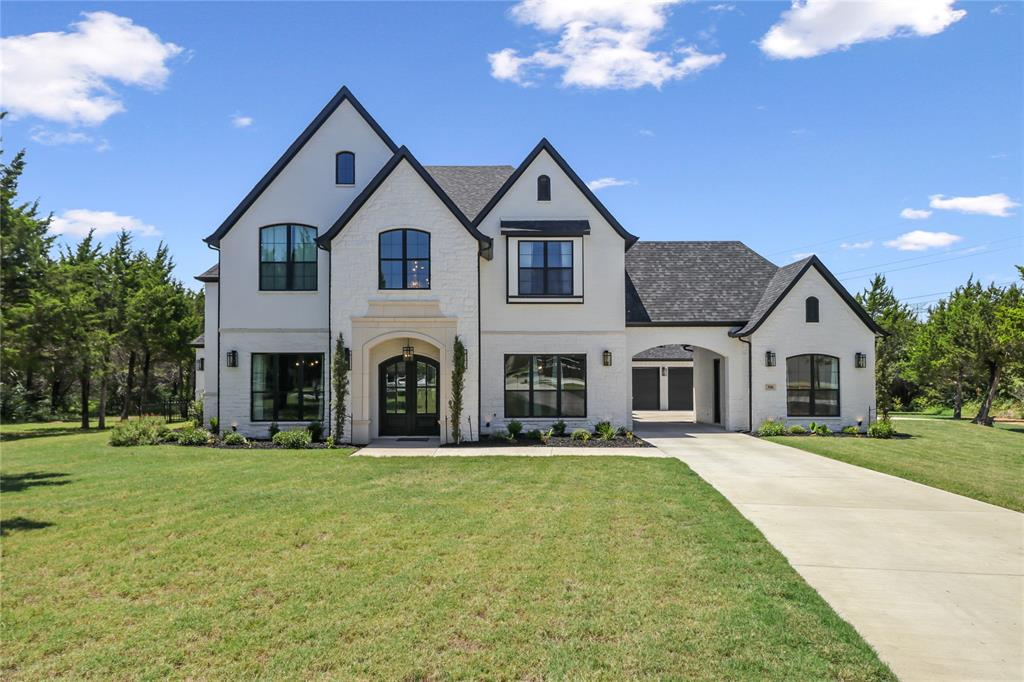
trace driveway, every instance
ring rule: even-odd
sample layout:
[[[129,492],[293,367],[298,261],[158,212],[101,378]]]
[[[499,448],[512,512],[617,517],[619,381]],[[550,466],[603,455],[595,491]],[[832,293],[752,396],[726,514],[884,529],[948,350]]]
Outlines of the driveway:
[[[709,426],[644,420],[635,422],[636,431],[667,454],[683,461],[721,493],[748,518],[843,618],[853,625],[902,680],[1024,680],[1024,515],[940,490],[744,435],[725,432]]]

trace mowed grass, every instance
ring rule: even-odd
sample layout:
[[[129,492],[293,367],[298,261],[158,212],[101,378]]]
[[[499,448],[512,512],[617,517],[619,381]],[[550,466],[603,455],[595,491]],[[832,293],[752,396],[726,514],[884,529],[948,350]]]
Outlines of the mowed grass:
[[[233,451],[176,447],[109,448],[103,432],[8,439],[3,444],[3,506],[2,676],[5,680],[50,678],[192,678],[485,679],[602,678],[889,680],[894,677],[869,647],[725,500],[677,460],[614,458],[443,458],[361,459],[333,451]]]
[[[1024,511],[1024,429],[1021,424],[1000,424],[992,428],[946,418],[901,418],[893,421],[897,431],[911,437],[886,440],[859,438],[774,437],[770,440],[821,455],[928,485],[1017,511]]]

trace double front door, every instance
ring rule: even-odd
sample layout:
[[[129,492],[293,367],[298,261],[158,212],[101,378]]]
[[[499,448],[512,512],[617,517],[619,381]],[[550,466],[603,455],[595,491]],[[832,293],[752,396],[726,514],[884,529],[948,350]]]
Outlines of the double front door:
[[[432,359],[417,355],[407,361],[400,355],[380,363],[379,386],[381,425],[379,436],[427,436],[439,434],[439,364]]]

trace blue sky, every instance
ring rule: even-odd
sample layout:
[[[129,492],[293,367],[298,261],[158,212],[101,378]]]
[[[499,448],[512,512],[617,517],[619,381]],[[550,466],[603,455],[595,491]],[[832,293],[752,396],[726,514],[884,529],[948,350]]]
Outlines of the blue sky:
[[[834,7],[826,0],[790,9],[790,3],[702,3],[581,9],[570,2],[532,0],[522,3],[3,3],[3,107],[15,115],[3,125],[5,150],[29,149],[22,193],[59,217],[58,225],[72,232],[88,223],[132,226],[142,247],[167,241],[186,282],[216,260],[201,240],[215,228],[339,87],[347,84],[396,142],[407,145],[425,164],[518,164],[541,136],[547,136],[585,180],[615,179],[597,194],[624,225],[643,239],[740,239],[781,266],[800,254],[816,252],[852,292],[861,289],[874,271],[884,271],[900,297],[914,304],[931,302],[973,274],[987,281],[1009,282],[1022,261],[1022,122],[1024,118],[1024,7],[1015,3],[957,3],[928,0],[901,16],[872,3]]]

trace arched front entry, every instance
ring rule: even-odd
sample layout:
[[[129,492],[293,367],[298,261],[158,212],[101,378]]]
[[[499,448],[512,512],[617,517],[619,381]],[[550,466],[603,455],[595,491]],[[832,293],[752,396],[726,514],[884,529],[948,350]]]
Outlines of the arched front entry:
[[[409,360],[400,355],[386,359],[380,363],[378,388],[380,425],[379,436],[439,436],[439,386],[440,366],[438,362],[425,356],[415,355]]]

